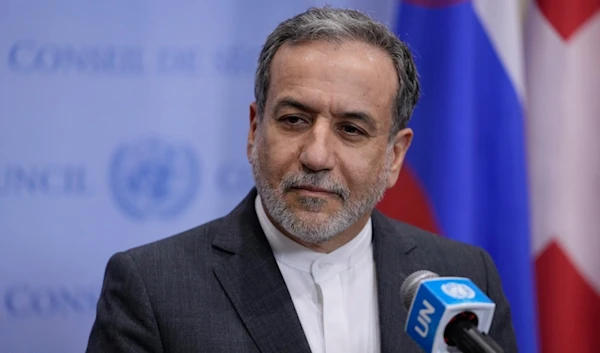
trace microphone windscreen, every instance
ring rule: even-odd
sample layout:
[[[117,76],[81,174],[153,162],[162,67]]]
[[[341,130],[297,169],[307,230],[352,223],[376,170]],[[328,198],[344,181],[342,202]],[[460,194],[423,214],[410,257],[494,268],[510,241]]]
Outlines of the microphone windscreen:
[[[433,272],[426,270],[419,270],[409,275],[404,281],[401,287],[400,292],[401,297],[405,307],[408,311],[415,296],[420,284],[424,280],[439,277],[439,275]]]

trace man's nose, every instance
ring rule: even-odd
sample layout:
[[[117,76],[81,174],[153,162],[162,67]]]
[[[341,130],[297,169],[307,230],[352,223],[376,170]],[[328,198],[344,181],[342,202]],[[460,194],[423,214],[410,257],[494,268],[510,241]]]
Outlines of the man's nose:
[[[334,137],[328,122],[326,121],[317,121],[307,133],[305,142],[300,157],[300,162],[307,168],[315,172],[334,169],[335,161],[334,154],[332,150],[333,141]]]

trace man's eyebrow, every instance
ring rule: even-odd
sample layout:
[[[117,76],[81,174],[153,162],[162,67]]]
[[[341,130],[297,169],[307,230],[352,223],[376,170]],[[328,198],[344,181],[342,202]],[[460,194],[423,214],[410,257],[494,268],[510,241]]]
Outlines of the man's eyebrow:
[[[289,107],[313,114],[317,113],[317,110],[312,108],[307,105],[296,100],[290,97],[283,97],[276,103],[273,110],[274,114],[275,114],[282,109],[286,107]]]
[[[368,113],[360,111],[347,111],[349,112],[344,112],[340,115],[347,119],[354,120],[362,122],[367,125],[369,129],[376,130],[377,130],[377,123]]]

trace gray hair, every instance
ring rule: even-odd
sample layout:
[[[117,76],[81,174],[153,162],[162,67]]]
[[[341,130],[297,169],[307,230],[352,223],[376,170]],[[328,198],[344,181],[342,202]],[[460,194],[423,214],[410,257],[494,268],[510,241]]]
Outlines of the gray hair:
[[[389,54],[396,68],[399,85],[392,108],[393,123],[390,133],[390,139],[399,131],[407,126],[420,94],[420,87],[417,70],[411,53],[406,44],[402,41],[384,25],[375,21],[366,15],[356,10],[325,8],[312,8],[281,23],[268,37],[260,53],[255,79],[255,97],[259,120],[263,116],[269,88],[270,80],[269,68],[277,50],[286,43],[295,44],[301,42],[322,40],[337,43],[348,41],[360,41],[374,46],[383,50]]]

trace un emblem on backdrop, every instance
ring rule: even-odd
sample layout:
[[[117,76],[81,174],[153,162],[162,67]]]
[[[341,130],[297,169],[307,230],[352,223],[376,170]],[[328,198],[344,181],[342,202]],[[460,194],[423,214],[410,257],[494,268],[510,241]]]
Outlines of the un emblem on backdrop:
[[[112,193],[120,209],[133,219],[143,220],[152,218],[165,219],[173,218],[187,208],[193,199],[197,190],[199,182],[199,164],[198,159],[192,147],[188,145],[169,142],[158,138],[149,138],[118,147],[115,152],[110,165],[110,184]]]

